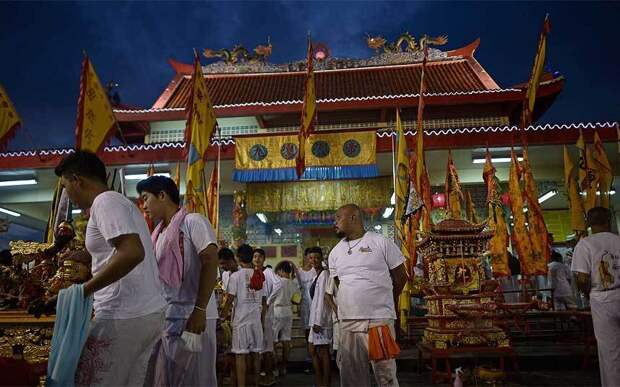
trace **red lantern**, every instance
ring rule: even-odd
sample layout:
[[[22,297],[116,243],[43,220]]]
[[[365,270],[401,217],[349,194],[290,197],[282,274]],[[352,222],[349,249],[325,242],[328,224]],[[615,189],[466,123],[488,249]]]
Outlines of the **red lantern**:
[[[435,208],[442,208],[446,206],[446,197],[445,193],[436,193],[431,196],[432,201],[432,207]]]
[[[502,202],[504,205],[505,206],[509,207],[511,202],[509,193],[507,192],[505,192],[501,197]]]

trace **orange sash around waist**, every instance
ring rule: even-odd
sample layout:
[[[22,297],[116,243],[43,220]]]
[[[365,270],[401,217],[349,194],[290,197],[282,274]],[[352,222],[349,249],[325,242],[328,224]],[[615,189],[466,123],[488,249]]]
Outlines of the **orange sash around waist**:
[[[390,328],[386,325],[381,325],[383,326],[369,327],[368,334],[369,360],[374,361],[378,361],[392,359],[396,358],[400,353],[400,349],[391,334]]]

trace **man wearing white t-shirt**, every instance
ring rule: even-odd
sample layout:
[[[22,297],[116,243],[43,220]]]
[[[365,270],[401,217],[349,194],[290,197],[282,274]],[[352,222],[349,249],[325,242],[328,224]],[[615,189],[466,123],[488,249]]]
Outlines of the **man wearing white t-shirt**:
[[[398,386],[395,358],[399,349],[395,342],[394,320],[396,319],[395,300],[400,294],[406,282],[406,272],[403,264],[404,258],[397,246],[390,240],[378,234],[364,231],[361,209],[356,204],[348,204],[338,210],[335,217],[335,230],[338,236],[344,238],[330,251],[328,263],[330,277],[334,278],[338,288],[338,316],[340,320],[340,339],[338,355],[338,362],[340,370],[341,386],[370,386],[369,363],[372,365],[376,381],[379,386]],[[388,348],[383,354],[379,354],[376,348]]]
[[[574,250],[571,269],[576,275],[578,289],[585,294],[589,294],[594,330],[597,342],[601,382],[603,387],[612,387],[620,386],[620,236],[610,232],[611,226],[611,214],[608,209],[601,207],[595,207],[588,211],[587,220],[593,235],[584,238],[579,241]]]
[[[216,386],[216,326],[218,317],[217,304],[214,289],[217,279],[217,257],[218,251],[215,233],[208,219],[201,214],[189,213],[180,206],[180,196],[177,186],[172,179],[162,176],[152,176],[137,183],[137,191],[142,199],[145,211],[152,219],[161,220],[152,233],[152,237],[165,297],[168,304],[165,315],[165,324],[162,337],[154,352],[154,368],[152,377],[147,380],[147,385],[170,386]],[[192,349],[188,343],[195,340],[196,344]]]
[[[274,302],[277,295],[281,289],[282,284],[279,276],[276,275],[272,269],[264,266],[266,255],[264,249],[256,248],[253,254],[253,263],[255,270],[259,270],[263,272],[265,280],[263,289],[267,298],[267,309],[263,325],[263,348],[261,352],[262,360],[264,366],[261,373],[265,373],[264,378],[261,382],[262,385],[271,385],[275,384],[274,367],[275,360],[274,353],[274,338],[273,334],[274,306]]]
[[[90,152],[76,151],[62,160],[55,169],[70,200],[84,210],[90,209],[90,217],[86,228],[85,245],[92,258],[91,269],[93,276],[84,286],[85,297],[94,294],[94,317],[86,344],[82,352],[76,378],[76,385],[102,385],[106,386],[143,385],[148,363],[154,344],[160,337],[163,321],[163,311],[166,304],[160,292],[161,286],[149,232],[143,216],[136,205],[119,193],[108,190],[105,166],[97,156]]]
[[[241,269],[231,275],[226,289],[227,295],[222,317],[227,318],[232,307],[234,305],[232,317],[232,351],[236,356],[235,362],[237,386],[242,387],[246,386],[246,371],[248,360],[253,363],[253,384],[258,385],[260,362],[259,354],[262,350],[263,342],[263,325],[267,309],[266,293],[264,287],[264,280],[261,280],[260,271],[253,269],[253,250],[251,246],[244,244],[237,249],[237,256]],[[258,282],[253,280],[258,277]]]

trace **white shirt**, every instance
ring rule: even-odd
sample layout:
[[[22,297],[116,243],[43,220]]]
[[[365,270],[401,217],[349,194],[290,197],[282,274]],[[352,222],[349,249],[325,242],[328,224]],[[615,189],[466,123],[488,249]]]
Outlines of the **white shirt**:
[[[392,280],[390,274],[391,270],[401,265],[406,260],[394,242],[374,232],[367,232],[359,239],[348,241],[342,239],[330,252],[328,262],[331,277],[338,277],[340,282],[338,290],[338,308],[340,320],[359,319],[396,319],[394,304]],[[348,254],[350,248],[352,253]]]
[[[166,312],[166,318],[188,318],[195,306],[200,283],[200,276],[202,264],[198,254],[212,244],[218,244],[212,227],[207,218],[200,214],[192,213],[187,214],[180,229],[183,234],[184,269],[181,287],[177,289],[170,287],[163,283],[164,295],[168,304]],[[218,319],[217,302],[213,291],[206,308],[206,319]],[[166,232],[176,232],[167,227],[160,234],[157,241],[157,252],[164,252],[163,243]],[[161,257],[157,256],[158,262]]]
[[[250,280],[253,274],[254,270],[249,268],[242,268],[236,272],[231,274],[226,291],[229,294],[236,297],[232,321],[234,326],[238,327],[250,323],[261,323],[261,318],[262,298],[265,297],[265,287],[258,291],[249,288]]]
[[[609,232],[602,232],[584,238],[579,241],[574,249],[571,269],[572,271],[590,274],[591,280],[591,295],[610,290],[620,288],[620,236]]]
[[[557,261],[553,261],[548,264],[548,278],[549,286],[554,289],[554,297],[563,297],[572,295],[572,288],[570,282],[571,274],[570,270],[567,265]]]
[[[276,296],[273,302],[274,304],[274,317],[276,318],[293,317],[292,303],[292,299],[295,294],[300,294],[300,290],[297,281],[287,278],[281,278],[281,289]]]
[[[329,278],[329,273],[327,270],[323,270],[319,275],[317,279],[313,298],[311,302],[309,322],[309,326],[317,325],[321,327],[330,328],[332,327],[332,312],[328,305],[324,302],[326,288]]]
[[[316,277],[316,271],[313,267],[310,270],[306,271],[300,268],[296,272],[299,283],[301,290],[302,300],[302,304],[309,306],[311,301],[310,294],[310,288],[313,282]]]
[[[127,319],[141,317],[161,310],[167,305],[161,293],[162,287],[159,278],[159,274],[150,236],[144,217],[135,204],[119,193],[112,191],[107,191],[98,195],[94,200],[90,210],[90,218],[86,227],[85,245],[92,258],[92,274],[96,275],[107,263],[110,258],[116,251],[111,242],[114,238],[124,235],[135,234],[139,235],[144,251],[144,260],[121,279],[94,293],[94,310],[96,319]]]
[[[325,293],[331,295],[333,298],[334,302],[336,305],[336,307],[338,307],[338,303],[337,299],[338,289],[334,278],[330,277],[326,288]],[[336,313],[336,311],[332,311],[332,317],[333,321],[337,321],[339,317]]]
[[[269,268],[265,268],[263,271],[265,278],[264,289],[267,300],[268,309],[265,317],[268,319],[274,317],[274,310],[273,305],[277,296],[280,292],[282,284],[279,276],[275,274],[273,270]]]
[[[233,272],[226,270],[228,271],[224,271],[221,273],[222,287],[225,292],[226,291],[230,277],[232,273]]]

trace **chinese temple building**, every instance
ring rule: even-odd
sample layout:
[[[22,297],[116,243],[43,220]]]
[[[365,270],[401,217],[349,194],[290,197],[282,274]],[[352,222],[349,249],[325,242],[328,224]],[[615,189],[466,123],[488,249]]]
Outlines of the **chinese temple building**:
[[[292,159],[286,136],[296,137],[303,103],[306,60],[283,64],[273,64],[268,61],[271,45],[257,47],[252,54],[241,46],[231,50],[205,50],[204,57],[217,59],[202,68],[220,130],[208,152],[207,174],[213,168],[214,160],[221,159],[220,239],[230,242],[241,239],[266,247],[270,258],[299,257],[301,247],[318,244],[330,248],[336,241],[331,228],[334,209],[348,202],[358,202],[368,216],[367,227],[391,236],[393,232],[390,198],[392,194],[393,136],[395,112],[399,108],[411,147],[414,137],[423,54],[413,37],[404,33],[397,42],[391,43],[380,37],[368,38],[370,57],[362,59],[345,59],[334,57],[327,46],[318,44],[314,52],[318,114],[316,129],[322,140],[312,146],[312,155],[316,160],[314,172],[299,182],[284,173]],[[425,76],[427,88],[425,96],[424,123],[427,165],[434,191],[443,191],[447,153],[450,148],[464,188],[470,191],[481,218],[486,214],[486,190],[482,178],[482,168],[486,147],[491,150],[501,181],[507,181],[510,147],[523,152],[518,126],[527,83],[501,87],[474,56],[481,43],[478,39],[466,46],[449,50],[430,48]],[[192,66],[170,58],[173,77],[150,108],[134,108],[117,105],[114,111],[126,144],[107,146],[101,157],[110,168],[123,168],[125,190],[128,196],[136,198],[135,185],[152,165],[156,172],[173,175],[178,163],[184,163],[183,140]],[[21,216],[7,214],[11,222],[8,232],[0,233],[0,245],[5,249],[10,239],[41,239],[47,221],[55,183],[53,168],[70,149],[51,149],[0,153],[0,182],[11,180],[34,180],[35,184],[0,188],[0,202],[3,208]],[[532,124],[524,130],[530,151],[530,159],[541,193],[556,192],[542,204],[548,227],[558,243],[571,234],[563,181],[562,144],[575,144],[581,129],[590,143],[596,130],[606,144],[608,154],[615,154],[617,122],[593,123]],[[542,77],[533,114],[534,123],[549,109],[562,91],[566,79],[558,72],[547,72]],[[247,230],[241,230],[232,210],[242,204],[247,215]]]

